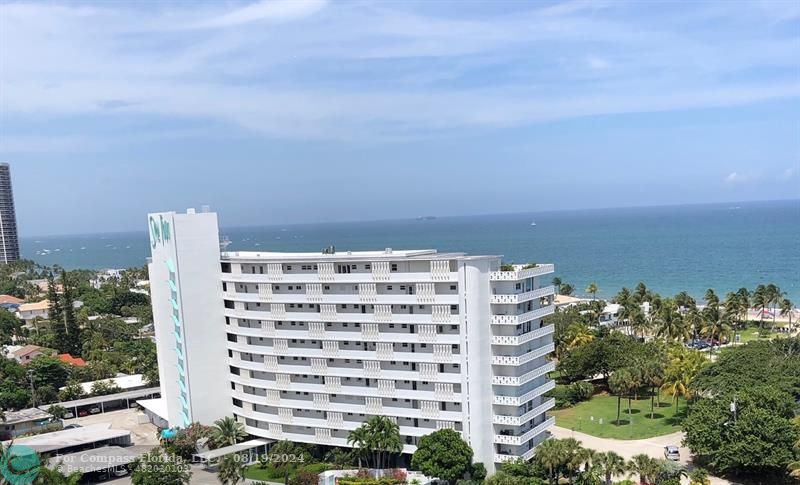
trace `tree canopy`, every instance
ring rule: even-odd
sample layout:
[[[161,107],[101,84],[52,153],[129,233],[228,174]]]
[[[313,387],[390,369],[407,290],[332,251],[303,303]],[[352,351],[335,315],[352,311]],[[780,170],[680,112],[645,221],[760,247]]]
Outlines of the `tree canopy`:
[[[424,436],[420,440],[411,461],[412,468],[422,471],[426,475],[443,479],[453,483],[462,478],[472,469],[473,449],[461,437],[459,433],[451,429],[442,429]]]

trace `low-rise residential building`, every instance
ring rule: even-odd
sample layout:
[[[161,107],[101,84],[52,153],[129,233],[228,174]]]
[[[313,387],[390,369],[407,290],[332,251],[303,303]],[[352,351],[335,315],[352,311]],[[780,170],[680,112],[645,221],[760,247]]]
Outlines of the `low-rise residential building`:
[[[35,345],[26,345],[12,352],[11,353],[10,358],[11,358],[23,365],[42,355],[52,355],[56,353],[55,350]]]
[[[17,316],[27,324],[36,318],[40,318],[45,319],[49,318],[49,314],[50,304],[49,300],[43,300],[38,302],[21,304],[17,309]]]
[[[19,436],[51,430],[53,431],[62,429],[61,421],[50,414],[37,408],[30,408],[17,411],[7,411],[3,413],[3,418],[0,422],[0,440],[8,440]]]
[[[98,382],[104,382],[117,387],[122,391],[129,391],[143,389],[147,388],[147,385],[142,374],[137,374],[133,375],[118,375],[117,377],[95,381],[84,382],[80,384],[86,394],[91,394],[93,385]],[[64,390],[63,386],[60,390]]]
[[[24,300],[10,295],[0,295],[0,308],[4,308],[9,311],[16,312],[18,307],[24,303]]]

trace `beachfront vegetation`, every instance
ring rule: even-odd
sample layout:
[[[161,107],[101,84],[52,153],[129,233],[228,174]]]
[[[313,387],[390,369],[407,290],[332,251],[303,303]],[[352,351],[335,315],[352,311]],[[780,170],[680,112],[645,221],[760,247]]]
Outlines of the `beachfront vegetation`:
[[[451,429],[442,429],[422,437],[412,458],[411,463],[412,468],[419,470],[428,476],[437,477],[446,480],[450,483],[454,483],[472,471],[473,450],[462,438],[460,433]]]

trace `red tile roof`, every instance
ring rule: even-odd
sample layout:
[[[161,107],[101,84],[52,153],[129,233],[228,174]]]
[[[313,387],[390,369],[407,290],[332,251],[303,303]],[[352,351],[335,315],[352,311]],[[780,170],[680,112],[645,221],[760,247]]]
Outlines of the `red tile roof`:
[[[58,354],[58,359],[64,363],[80,367],[86,366],[87,364],[82,358],[78,357],[74,357],[67,353],[65,354]]]

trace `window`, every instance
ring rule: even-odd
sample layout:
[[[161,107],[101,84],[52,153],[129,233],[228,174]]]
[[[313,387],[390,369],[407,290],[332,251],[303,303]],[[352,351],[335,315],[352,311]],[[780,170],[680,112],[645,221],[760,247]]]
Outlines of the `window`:
[[[365,264],[365,270],[371,270],[371,264]]]
[[[392,285],[387,285],[387,291],[392,291],[393,288]]]
[[[289,272],[290,271],[292,270],[292,266],[291,265],[287,265],[286,268]]]
[[[457,288],[457,286],[455,285],[450,285],[450,289],[451,291],[455,291]]]
[[[391,271],[396,272],[398,269],[398,265],[396,263],[392,263],[391,266]]]

